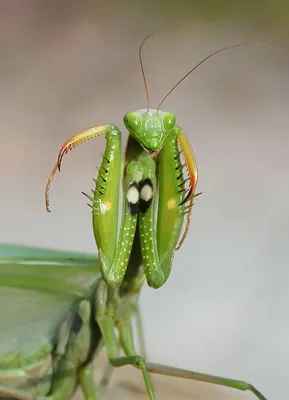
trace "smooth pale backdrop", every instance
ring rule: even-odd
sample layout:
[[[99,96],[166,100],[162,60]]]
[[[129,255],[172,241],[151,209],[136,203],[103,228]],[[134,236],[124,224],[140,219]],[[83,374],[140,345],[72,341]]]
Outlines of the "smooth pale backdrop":
[[[144,56],[152,107],[156,107],[163,96],[191,67],[210,52],[224,46],[246,42],[268,42],[267,46],[244,47],[223,53],[205,64],[180,86],[161,108],[175,113],[177,120],[189,137],[198,160],[200,177],[198,189],[204,194],[196,199],[190,232],[182,248],[176,255],[171,277],[165,286],[158,291],[144,287],[141,302],[149,359],[203,372],[243,379],[255,384],[270,400],[286,400],[289,368],[289,272],[288,153],[289,101],[288,56],[284,55],[285,44],[264,28],[256,27],[248,18],[248,22],[203,20],[188,22],[181,27],[159,33],[145,46]],[[71,135],[91,125],[112,122],[123,129],[122,118],[125,112],[145,106],[145,97],[137,57],[138,45],[150,30],[169,24],[165,19],[151,13],[142,13],[137,9],[100,5],[94,13],[85,4],[70,13],[65,9],[52,12],[49,8],[31,1],[0,3],[0,94],[1,116],[0,180],[1,184],[0,241],[95,252],[95,245],[92,233],[90,211],[81,192],[92,188],[104,147],[104,138],[86,143],[64,158],[62,173],[57,175],[51,191],[51,215],[45,211],[44,198],[45,185],[61,144]],[[167,392],[172,382],[167,380],[162,389]],[[188,392],[195,386],[186,385]]]

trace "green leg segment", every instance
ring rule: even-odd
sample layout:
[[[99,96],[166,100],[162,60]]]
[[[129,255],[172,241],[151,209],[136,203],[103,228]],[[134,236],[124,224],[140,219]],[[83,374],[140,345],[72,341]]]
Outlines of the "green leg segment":
[[[108,364],[100,381],[96,391],[96,392],[100,399],[101,398],[105,392],[110,381],[110,379],[114,369],[112,365],[110,364]]]
[[[79,376],[79,381],[85,400],[99,400],[100,397],[97,395],[95,386],[94,381],[93,372],[93,368],[92,364],[90,364],[81,369]]]
[[[143,328],[140,310],[138,304],[136,314],[135,313],[136,318],[136,323],[137,333],[139,341],[140,350],[141,354],[144,358],[147,358],[147,354],[143,332]]]
[[[265,396],[260,393],[254,386],[243,381],[219,377],[173,367],[147,362],[146,363],[143,357],[136,355],[133,344],[133,340],[131,336],[132,330],[129,323],[121,325],[120,332],[121,341],[127,354],[132,354],[125,357],[114,357],[112,353],[109,352],[109,358],[111,363],[114,367],[118,367],[127,365],[131,365],[136,367],[142,371],[143,376],[150,400],[154,400],[155,398],[152,385],[148,373],[149,372],[157,374],[194,380],[228,387],[242,391],[251,391],[260,400],[266,400]],[[107,345],[107,351],[111,348],[110,343],[105,339],[109,336],[108,332],[102,331]],[[113,323],[111,320],[111,330],[113,327]],[[109,328],[107,324],[105,330]]]
[[[152,373],[169,376],[187,379],[214,384],[231,388],[242,391],[249,391],[256,395],[259,400],[267,400],[254,386],[243,381],[232,379],[225,378],[201,373],[188,370],[181,369],[163,365],[147,362],[146,367],[147,371]]]
[[[151,381],[148,372],[156,374],[188,379],[227,387],[242,391],[249,391],[255,395],[258,400],[266,400],[265,396],[258,391],[254,386],[243,381],[214,376],[192,371],[154,363],[146,362],[144,358],[138,355],[135,350],[132,325],[130,319],[123,321],[117,326],[119,331],[120,343],[126,355],[125,357],[118,357],[118,343],[115,332],[115,322],[112,316],[106,314],[106,301],[107,297],[105,294],[107,289],[105,285],[100,285],[97,300],[97,320],[101,330],[108,356],[110,363],[115,367],[131,365],[141,370],[150,400],[154,400],[155,398]]]
[[[107,315],[102,316],[98,315],[98,322],[101,329],[105,344],[108,355],[109,360],[112,366],[117,367],[128,365],[131,365],[141,369],[149,396],[150,400],[155,400],[152,386],[145,364],[145,360],[141,357],[136,354],[134,347],[132,332],[131,322],[123,323],[119,329],[120,333],[120,340],[124,349],[126,353],[133,354],[126,357],[118,357],[118,342],[115,334],[114,327],[114,323],[113,318]]]
[[[102,377],[96,389],[95,387],[94,378],[94,371],[93,364],[89,364],[81,370],[80,375],[80,385],[84,395],[85,400],[100,400],[103,395],[109,383],[113,371],[113,367],[110,363],[106,367]]]
[[[147,370],[145,361],[143,357],[136,355],[134,356],[111,358],[110,360],[111,364],[115,367],[117,367],[129,365],[134,366],[142,371],[143,376],[144,380],[150,400],[155,400],[153,389],[149,375]]]
[[[148,372],[175,377],[194,380],[227,387],[242,391],[249,391],[253,393],[259,400],[266,400],[265,396],[261,393],[254,386],[243,381],[219,377],[200,373],[188,370],[185,370],[163,365],[147,362],[143,358],[139,356],[131,356],[129,357],[122,357],[114,359],[111,359],[111,363],[116,367],[127,365],[132,365],[140,369],[141,369],[148,392],[150,399],[154,399],[154,395],[149,376],[148,377]]]

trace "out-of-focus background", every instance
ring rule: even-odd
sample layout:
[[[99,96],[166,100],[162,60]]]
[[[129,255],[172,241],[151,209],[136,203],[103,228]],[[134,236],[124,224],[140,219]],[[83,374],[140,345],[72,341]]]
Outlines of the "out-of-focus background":
[[[144,36],[154,29],[173,26],[155,35],[144,47],[144,63],[147,75],[152,107],[156,107],[163,96],[193,65],[218,48],[238,43],[263,43],[267,44],[239,48],[220,54],[203,65],[170,96],[162,108],[173,112],[190,139],[198,161],[200,177],[198,189],[204,194],[196,199],[190,232],[182,248],[176,255],[171,278],[160,291],[144,287],[141,302],[149,360],[213,374],[243,379],[256,385],[270,400],[288,399],[289,355],[289,188],[288,184],[289,116],[289,42],[289,7],[286,1],[150,1],[109,1],[87,0],[81,1],[1,0],[0,5],[0,133],[1,137],[0,160],[1,203],[0,216],[0,241],[95,252],[91,223],[91,214],[81,193],[92,188],[105,143],[103,138],[87,143],[65,157],[61,174],[57,175],[51,191],[52,214],[45,212],[44,197],[45,185],[62,143],[71,135],[89,126],[109,122],[117,124],[124,131],[122,119],[125,112],[146,106],[145,95],[138,62],[138,47]],[[183,389],[189,399],[232,399],[237,393],[208,388],[203,385],[166,379],[156,387],[157,398],[180,398]],[[127,373],[126,380],[142,388],[140,375]],[[112,387],[106,398],[120,398],[120,388]],[[130,388],[124,398],[140,396]],[[243,394],[237,398],[252,398]]]

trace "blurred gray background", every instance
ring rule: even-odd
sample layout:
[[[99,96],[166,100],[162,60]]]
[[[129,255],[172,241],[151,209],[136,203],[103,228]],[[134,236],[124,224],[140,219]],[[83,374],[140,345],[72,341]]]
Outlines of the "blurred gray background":
[[[138,62],[138,47],[142,39],[152,30],[182,23],[181,27],[164,30],[150,39],[144,50],[144,63],[147,75],[152,107],[156,106],[169,89],[195,64],[211,52],[228,45],[247,42],[262,42],[268,45],[244,47],[220,54],[203,65],[170,96],[162,108],[175,113],[177,120],[189,137],[197,158],[200,175],[198,189],[204,194],[196,199],[190,232],[182,248],[176,255],[171,278],[160,291],[144,288],[141,301],[149,359],[212,374],[244,379],[256,385],[269,399],[280,400],[288,398],[289,359],[289,219],[288,154],[289,144],[288,3],[279,1],[149,1],[88,1],[0,0],[0,94],[1,116],[0,180],[1,184],[0,241],[95,252],[90,211],[81,192],[91,189],[104,147],[103,138],[85,144],[64,158],[62,173],[56,176],[51,193],[52,214],[45,212],[44,195],[45,185],[62,143],[71,135],[89,126],[109,122],[117,124],[124,131],[122,119],[125,112],[145,106],[145,95]]]

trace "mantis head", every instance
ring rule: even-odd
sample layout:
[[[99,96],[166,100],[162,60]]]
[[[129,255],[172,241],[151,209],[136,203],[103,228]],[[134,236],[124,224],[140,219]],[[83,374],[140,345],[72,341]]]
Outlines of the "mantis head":
[[[158,153],[161,149],[168,135],[174,127],[176,122],[175,116],[171,113],[152,109],[139,109],[124,115],[124,124],[131,134],[147,152]]]

